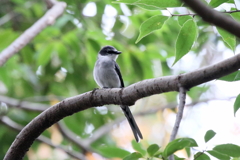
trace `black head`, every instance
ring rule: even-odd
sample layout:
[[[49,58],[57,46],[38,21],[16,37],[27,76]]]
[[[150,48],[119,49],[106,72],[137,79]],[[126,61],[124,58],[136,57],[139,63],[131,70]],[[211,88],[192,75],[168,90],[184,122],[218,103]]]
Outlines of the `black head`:
[[[121,54],[121,51],[117,51],[114,47],[110,46],[104,46],[99,52],[99,54],[104,55],[116,55]]]

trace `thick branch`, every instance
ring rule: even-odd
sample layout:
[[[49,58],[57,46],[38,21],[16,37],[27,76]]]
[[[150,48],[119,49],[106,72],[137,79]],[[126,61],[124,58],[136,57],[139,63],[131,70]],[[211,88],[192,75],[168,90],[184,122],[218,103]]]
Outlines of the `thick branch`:
[[[49,25],[52,25],[59,16],[61,16],[64,11],[64,10],[66,7],[66,3],[64,2],[55,2],[52,8],[40,19],[35,23],[28,29],[19,37],[10,45],[5,49],[1,52],[0,57],[0,66],[2,66],[9,58],[15,54],[21,49],[25,46],[39,33],[45,28]]]
[[[5,160],[9,160],[13,159],[17,160],[22,159],[25,154],[35,139],[46,129],[58,121],[67,116],[71,115],[75,113],[92,107],[101,106],[107,104],[120,104],[131,105],[135,103],[135,101],[141,98],[155,94],[179,90],[178,84],[180,83],[184,88],[189,89],[200,84],[216,79],[236,71],[240,68],[240,54],[211,66],[203,68],[193,72],[187,73],[177,76],[169,76],[152,79],[145,80],[134,84],[122,89],[117,88],[109,89],[100,89],[85,93],[74,97],[68,98],[60,102],[49,108],[43,112],[38,116],[31,121],[18,135],[5,156]]]
[[[52,143],[50,139],[44,136],[40,135],[36,140],[40,141],[41,142],[45,143],[50,146],[54,148],[57,148],[62,150],[72,157],[75,158],[83,160],[87,159],[85,157],[85,156],[79,153],[66,149],[66,147],[60,145],[56,145]],[[0,122],[1,122],[9,127],[14,130],[18,131],[18,132],[22,130],[23,128],[22,126],[13,121],[9,118],[6,116],[4,116],[0,118]]]
[[[58,126],[61,133],[68,139],[75,144],[84,151],[91,151],[90,145],[98,139],[107,134],[112,128],[115,124],[118,124],[123,121],[126,120],[124,116],[122,116],[113,121],[113,122],[106,124],[95,131],[91,137],[92,138],[84,139],[76,139],[77,135],[67,128],[63,122],[58,122],[57,125]],[[17,108],[26,110],[35,111],[43,111],[48,108],[51,106],[49,106],[44,104],[28,102],[29,101],[20,101],[20,100],[0,95],[0,101]],[[134,117],[138,116],[142,116],[152,114],[154,114],[160,110],[163,110],[167,108],[176,108],[177,104],[175,103],[168,103],[167,105],[162,108],[158,108],[142,111],[134,114]],[[195,101],[189,104],[185,105],[186,106],[192,106],[198,103],[205,102],[207,102],[211,100],[229,100],[232,98],[237,98],[235,97],[228,97],[230,98],[222,99],[208,99]]]
[[[201,1],[199,0],[181,0],[184,2],[200,16],[207,22],[213,24],[226,30],[231,33],[240,38],[240,23],[236,22],[235,20],[228,16],[218,12],[207,6]]]

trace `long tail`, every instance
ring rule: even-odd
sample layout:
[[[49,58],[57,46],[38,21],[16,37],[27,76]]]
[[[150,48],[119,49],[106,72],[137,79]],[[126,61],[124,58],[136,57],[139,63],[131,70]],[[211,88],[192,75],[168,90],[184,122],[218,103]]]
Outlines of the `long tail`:
[[[128,106],[121,105],[120,107],[121,107],[128,121],[133,133],[135,138],[137,142],[140,142],[140,139],[139,138],[143,139],[142,135],[138,127],[132,114]]]

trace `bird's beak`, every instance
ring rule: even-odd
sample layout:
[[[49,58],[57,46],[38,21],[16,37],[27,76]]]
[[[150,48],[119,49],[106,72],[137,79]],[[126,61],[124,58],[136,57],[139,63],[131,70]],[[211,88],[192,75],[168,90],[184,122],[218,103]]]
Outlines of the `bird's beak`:
[[[115,51],[116,54],[121,54],[123,52],[119,51]]]

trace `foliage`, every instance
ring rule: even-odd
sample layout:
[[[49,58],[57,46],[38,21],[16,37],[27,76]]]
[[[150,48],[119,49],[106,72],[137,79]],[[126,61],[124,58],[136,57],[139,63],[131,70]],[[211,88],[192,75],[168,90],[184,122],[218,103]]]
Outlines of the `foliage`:
[[[68,6],[66,12],[54,24],[43,31],[30,43],[26,46],[16,55],[7,61],[5,65],[0,68],[0,94],[22,100],[30,101],[52,105],[67,97],[73,96],[93,89],[97,87],[93,79],[92,72],[97,53],[103,45],[112,45],[124,53],[118,59],[126,86],[145,79],[187,72],[184,68],[179,67],[174,71],[171,65],[178,66],[189,55],[197,56],[212,38],[215,44],[221,41],[234,52],[236,47],[237,41],[235,36],[219,28],[215,28],[219,35],[215,34],[210,25],[203,22],[201,18],[193,14],[182,15],[177,7],[185,6],[178,0],[125,0],[113,1],[109,0],[95,1],[85,0],[79,1],[65,0]],[[132,153],[118,146],[125,137],[110,136],[105,134],[90,145],[99,155],[109,158],[122,158],[126,160],[144,158],[165,158],[179,150],[189,150],[196,160],[209,159],[210,155],[219,159],[229,159],[233,157],[240,157],[239,146],[232,144],[217,145],[211,150],[199,151],[195,154],[190,148],[199,146],[193,138],[179,138],[161,147],[157,144],[151,144],[150,140],[139,144],[132,141],[132,148],[136,151]],[[0,52],[47,12],[45,1],[31,1],[11,0],[0,2],[0,17],[10,18],[2,24],[4,18],[0,18]],[[94,132],[110,122],[116,120],[123,115],[121,111],[110,108],[98,108],[90,109],[63,119],[64,124],[81,139],[90,139]],[[24,126],[40,113],[10,106],[3,113],[4,103],[0,105],[0,116],[4,115],[23,126]],[[1,160],[18,133],[1,124],[0,137],[1,148],[0,153]],[[188,96],[194,101],[198,101],[203,92],[208,89],[208,85],[204,86],[198,86],[197,91],[189,91]],[[219,79],[226,81],[239,81],[239,71]],[[211,0],[208,6],[217,7],[224,3],[229,4],[235,3],[233,1],[219,0]],[[167,103],[176,102],[176,93],[170,93],[162,97]],[[79,148],[68,140],[63,139],[58,143],[66,146],[71,145],[74,151],[79,151]],[[57,129],[49,129],[42,134],[51,139],[56,132],[62,136]],[[204,138],[206,143],[216,135],[215,131],[208,131]],[[90,15],[86,12],[87,8],[91,4],[96,7],[96,14]],[[167,8],[175,8],[174,12],[167,16],[160,12]],[[239,108],[240,99],[238,95],[234,105],[234,115]],[[35,153],[40,147],[41,143],[35,143],[30,150]],[[240,13],[232,13],[231,17],[236,20],[240,18]],[[199,68],[203,65],[204,59],[198,58]],[[180,159],[176,154],[175,159]],[[107,10],[111,11],[110,16]]]
[[[206,134],[205,135],[204,139],[206,143],[216,135],[216,133],[212,130],[208,130]]]
[[[137,159],[141,158],[148,159],[154,158],[154,157],[158,159],[168,159],[168,155],[169,156],[179,150],[186,149],[190,147],[198,147],[198,145],[195,141],[194,139],[188,138],[178,138],[180,139],[176,139],[168,144],[163,150],[159,150],[160,148],[157,144],[153,144],[149,146],[146,150],[148,151],[148,155],[140,153],[141,152],[134,152],[124,158],[124,160]],[[240,154],[240,146],[239,146],[232,144],[224,144],[222,145],[218,145],[213,148],[213,150],[195,151],[194,158],[194,160],[205,160],[209,159],[210,160],[210,155],[218,159],[222,159],[226,160],[235,157],[240,157],[239,152]],[[213,135],[214,131],[210,130],[206,132],[205,137],[209,137],[208,140],[212,139],[214,137]],[[183,160],[186,158],[180,158],[175,155],[174,155],[176,160]]]

